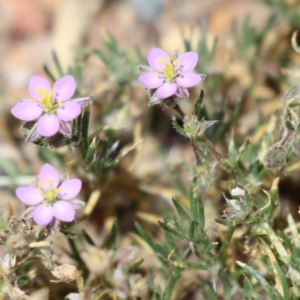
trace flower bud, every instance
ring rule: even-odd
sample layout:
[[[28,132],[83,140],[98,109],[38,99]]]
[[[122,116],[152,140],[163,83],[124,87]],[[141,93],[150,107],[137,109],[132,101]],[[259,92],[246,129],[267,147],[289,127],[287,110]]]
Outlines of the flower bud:
[[[185,116],[183,120],[184,123],[183,128],[184,126],[185,135],[191,139],[192,139],[197,136],[197,135],[199,131],[200,126],[201,128],[201,123],[199,122],[197,117],[195,116],[190,116],[192,117],[186,116]]]
[[[263,163],[266,168],[275,169],[280,169],[286,166],[288,158],[288,153],[283,145],[276,144],[275,145],[271,147],[265,155],[263,159]]]
[[[59,281],[63,282],[67,282],[67,283],[77,279],[80,275],[80,274],[76,267],[72,265],[68,264],[62,264],[64,265],[56,266],[51,272]]]
[[[186,115],[183,120],[184,123],[183,128],[184,126],[185,135],[191,139],[198,137],[202,137],[205,133],[207,129],[216,124],[220,121],[216,120],[205,121],[203,118],[200,122],[195,114],[190,117]]]
[[[246,219],[251,213],[252,209],[251,202],[249,198],[246,194],[244,190],[243,190],[239,188],[238,193],[242,195],[242,191],[244,191],[245,195],[234,196],[237,198],[233,199],[229,199],[224,195],[225,201],[226,199],[227,206],[223,212],[223,214],[220,220],[224,220],[226,224],[233,225],[244,223]],[[237,188],[232,190],[234,195],[236,193]]]

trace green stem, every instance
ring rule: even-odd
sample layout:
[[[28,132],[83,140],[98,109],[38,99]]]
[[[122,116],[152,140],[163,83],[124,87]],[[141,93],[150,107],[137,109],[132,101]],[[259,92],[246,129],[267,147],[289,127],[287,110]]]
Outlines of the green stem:
[[[235,227],[230,227],[228,232],[227,233],[225,241],[224,241],[219,253],[219,261],[223,264],[225,264],[225,258],[226,250],[227,250],[230,243],[232,237],[235,230]]]
[[[214,156],[219,163],[222,168],[226,171],[230,173],[231,172],[231,168],[226,162],[220,153],[214,148],[212,144],[205,136],[201,136],[201,140],[196,140],[194,143],[194,144],[197,149],[197,144],[195,143],[202,143],[202,145],[204,145],[210,153],[210,154]]]
[[[191,142],[191,145],[195,155],[196,161],[197,166],[203,165],[202,164],[202,162],[199,154],[197,148],[193,142]]]
[[[84,278],[87,278],[89,272],[85,264],[82,259],[75,243],[73,239],[67,239],[70,247],[72,251],[73,259],[77,262],[81,269],[83,274],[82,274]]]
[[[175,269],[172,274],[168,282],[163,296],[163,300],[169,300],[171,298],[174,288],[175,285],[180,276],[180,271],[179,269]]]
[[[204,136],[202,136],[201,139],[204,143],[204,145],[205,145],[207,149],[209,149],[213,156],[219,161],[223,161],[223,158],[221,154],[215,149],[210,141]]]

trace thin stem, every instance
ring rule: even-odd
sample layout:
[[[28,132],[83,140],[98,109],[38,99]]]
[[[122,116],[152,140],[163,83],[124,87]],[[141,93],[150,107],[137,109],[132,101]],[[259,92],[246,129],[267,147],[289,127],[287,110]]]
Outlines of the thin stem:
[[[223,160],[223,158],[221,154],[215,149],[210,141],[204,136],[201,137],[203,142],[204,142],[204,145],[208,148],[218,161]]]
[[[168,282],[163,296],[163,300],[169,300],[171,297],[176,283],[180,276],[180,270],[178,269],[174,269],[172,274]]]
[[[196,140],[195,139],[194,144],[197,149],[197,144],[195,143],[202,143],[207,149],[217,160],[223,169],[230,173],[231,172],[231,168],[230,167],[226,162],[220,153],[215,149],[210,141],[203,135],[202,137],[201,135],[201,140]]]
[[[191,142],[191,145],[195,155],[196,160],[196,164],[199,166],[202,165],[202,162],[199,154],[197,148],[193,142]]]
[[[221,263],[225,263],[224,262],[226,251],[227,250],[230,243],[232,237],[235,230],[235,227],[230,227],[228,232],[227,233],[226,238],[220,250],[219,255],[219,260]]]
[[[172,108],[180,115],[181,119],[182,119],[186,116],[185,115],[179,105],[174,101]]]
[[[171,107],[178,113],[182,121],[184,119],[185,115],[184,113],[178,104],[173,100],[171,103],[172,103]],[[202,162],[199,154],[197,150],[197,148],[193,142],[192,140],[191,145],[195,155],[196,161],[197,166],[202,165]]]
[[[164,108],[173,108],[179,115],[182,121],[185,116],[184,112],[182,110],[178,104],[177,104],[173,98],[172,96],[171,98],[169,98],[162,102],[161,105]]]

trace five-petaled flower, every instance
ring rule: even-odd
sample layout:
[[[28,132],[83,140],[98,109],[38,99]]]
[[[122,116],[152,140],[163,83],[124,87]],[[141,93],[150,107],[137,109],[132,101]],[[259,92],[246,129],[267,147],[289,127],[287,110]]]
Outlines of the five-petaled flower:
[[[204,79],[205,75],[201,74],[191,73],[197,64],[198,60],[198,54],[195,52],[189,52],[179,55],[175,54],[172,58],[163,50],[159,48],[152,48],[148,54],[148,62],[151,67],[139,66],[142,73],[138,78],[138,81],[145,87],[149,89],[156,90],[152,97],[149,104],[154,104],[158,103],[162,100],[170,97],[174,95],[181,98],[188,98],[189,94],[187,88],[194,86]]]
[[[38,176],[36,185],[31,185],[17,188],[15,192],[20,201],[29,206],[29,208],[25,211],[24,216],[28,217],[32,217],[36,224],[41,225],[47,225],[51,223],[53,219],[64,222],[72,222],[75,217],[75,209],[78,209],[84,206],[84,202],[80,200],[74,199],[80,192],[82,185],[81,180],[76,178],[72,179],[68,179],[61,180],[56,169],[49,164],[45,164],[42,168]]]
[[[50,137],[60,132],[65,135],[71,136],[72,121],[80,115],[83,107],[90,101],[90,97],[71,99],[74,94],[76,89],[76,83],[74,77],[70,75],[67,75],[57,80],[52,89],[50,83],[45,78],[35,75],[33,75],[30,79],[28,87],[29,93],[33,99],[23,99],[18,101],[11,110],[11,113],[17,118],[27,122],[37,120],[27,141],[32,140],[39,136]]]

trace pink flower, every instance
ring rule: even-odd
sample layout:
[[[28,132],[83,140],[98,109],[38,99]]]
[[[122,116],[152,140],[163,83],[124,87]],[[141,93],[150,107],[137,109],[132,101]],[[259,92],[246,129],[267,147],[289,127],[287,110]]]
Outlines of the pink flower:
[[[151,67],[141,67],[143,73],[138,77],[138,81],[144,86],[149,89],[155,89],[155,96],[157,100],[161,99],[165,99],[174,95],[183,98],[188,98],[189,94],[187,88],[194,86],[204,79],[204,75],[190,72],[197,66],[198,58],[198,54],[195,52],[188,52],[184,54],[171,57],[163,50],[159,48],[152,48],[148,54],[148,62]]]
[[[29,140],[32,140],[38,136],[49,137],[53,136],[57,133],[60,132],[65,135],[71,135],[72,121],[78,117],[81,113],[82,107],[89,103],[90,97],[71,99],[74,94],[76,89],[76,83],[74,77],[70,75],[67,75],[57,80],[52,89],[49,82],[45,78],[35,75],[33,75],[30,79],[28,87],[29,93],[33,99],[22,99],[11,109],[11,113],[17,118],[26,122],[37,120],[37,122],[34,127]]]
[[[80,179],[66,179],[61,181],[55,168],[49,164],[45,164],[42,168],[38,176],[38,182],[36,186],[32,185],[17,188],[15,192],[19,200],[30,207],[25,212],[26,217],[32,217],[36,224],[41,225],[48,225],[55,217],[58,221],[71,222],[75,219],[75,209],[78,209],[84,206],[84,202],[76,199],[71,200],[78,195],[82,187],[82,183]]]

